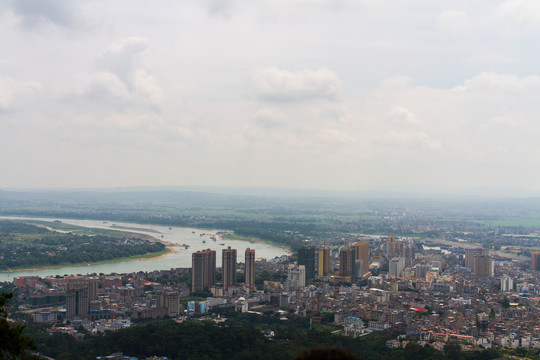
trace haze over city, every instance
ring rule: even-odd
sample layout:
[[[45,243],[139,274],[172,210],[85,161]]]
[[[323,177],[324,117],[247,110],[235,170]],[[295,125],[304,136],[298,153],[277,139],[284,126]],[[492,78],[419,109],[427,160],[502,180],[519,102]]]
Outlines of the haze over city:
[[[240,1],[164,1],[151,3],[139,1],[24,1],[4,1],[0,7],[0,122],[0,188],[94,188],[132,186],[241,186],[339,190],[454,191],[473,188],[520,189],[517,193],[536,194],[540,192],[539,144],[540,78],[537,65],[540,34],[540,2],[523,0],[489,1]]]

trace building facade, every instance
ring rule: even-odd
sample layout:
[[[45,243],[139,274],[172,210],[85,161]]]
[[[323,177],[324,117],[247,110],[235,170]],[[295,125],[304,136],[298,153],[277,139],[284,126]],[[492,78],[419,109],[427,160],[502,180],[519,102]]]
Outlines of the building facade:
[[[296,287],[302,288],[305,287],[306,279],[306,270],[304,265],[299,265],[297,266],[293,264],[289,264],[288,269],[288,280],[294,283],[295,283]]]
[[[355,250],[355,260],[360,260],[362,261],[362,265],[361,274],[357,274],[359,278],[360,277],[364,277],[362,276],[369,272],[369,259],[370,257],[369,242],[365,241],[359,241],[361,242],[357,242],[352,245]]]
[[[339,259],[340,267],[339,272],[341,277],[352,277],[353,273],[355,258],[355,248],[344,247],[340,250]]]
[[[531,269],[534,270],[540,270],[540,251],[531,251]]]
[[[253,249],[247,248],[245,252],[245,286],[251,289],[255,289],[255,250]]]
[[[472,249],[466,249],[465,251],[466,255],[465,260],[465,265],[468,269],[469,268],[472,272],[474,268],[474,258],[477,256],[485,256],[489,255],[489,251],[485,249],[479,248],[474,248]]]
[[[215,285],[216,263],[216,253],[214,250],[206,249],[207,250],[198,251],[192,254],[192,292],[200,292],[207,288]]]
[[[398,278],[399,277],[403,277],[403,272],[405,268],[405,258],[401,257],[395,257],[390,260],[389,265],[389,271],[388,275],[391,276]]]
[[[493,263],[491,257],[486,255],[481,255],[483,256],[475,256],[474,258],[473,269],[473,275],[482,277],[493,276]]]
[[[387,256],[388,258],[392,258],[396,253],[396,240],[395,236],[389,236],[387,242]]]
[[[302,247],[298,249],[298,265],[304,265],[306,274],[306,281],[312,280],[315,276],[315,246],[310,246],[308,247]]]
[[[88,287],[75,287],[73,288],[68,288],[66,295],[66,316],[67,320],[82,319],[88,319],[90,298],[89,297],[89,291]]]
[[[228,290],[229,286],[236,286],[237,264],[237,249],[232,249],[229,245],[227,249],[223,249],[222,254],[222,269],[223,275],[222,277],[224,290]]]
[[[318,278],[322,278],[329,275],[330,270],[330,248],[325,246],[318,248]]]

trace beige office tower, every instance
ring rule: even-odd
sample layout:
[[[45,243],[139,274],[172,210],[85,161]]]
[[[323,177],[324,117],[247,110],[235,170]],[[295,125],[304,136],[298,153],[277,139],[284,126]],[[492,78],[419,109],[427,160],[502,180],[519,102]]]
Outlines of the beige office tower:
[[[534,270],[540,270],[540,251],[531,251],[531,269]]]
[[[223,275],[222,277],[224,290],[226,290],[231,286],[236,286],[237,262],[237,253],[236,249],[232,249],[229,245],[227,249],[223,249],[222,254],[222,269]]]
[[[396,241],[395,236],[390,236],[388,237],[387,246],[387,256],[390,258],[394,257],[394,256],[396,253]]]
[[[216,253],[214,250],[207,249],[193,253],[192,254],[192,292],[200,292],[204,290],[204,288],[209,288],[215,284],[216,262]]]
[[[255,288],[255,250],[253,249],[247,248],[245,252],[245,286],[251,289]]]
[[[488,256],[490,252],[486,249],[480,248],[473,248],[471,249],[467,249],[465,250],[466,254],[465,261],[465,266],[470,269],[474,271],[474,258],[477,256]]]
[[[364,275],[369,272],[369,256],[370,258],[369,242],[365,241],[359,241],[361,242],[357,242],[352,245],[355,250],[355,260],[362,260],[362,273],[356,275],[360,278]]]
[[[493,276],[493,263],[491,257],[486,255],[481,255],[483,256],[475,256],[474,258],[473,269],[473,275],[482,277]]]
[[[321,278],[328,276],[330,269],[330,248],[325,246],[318,248],[318,277]]]
[[[89,296],[89,290],[88,286],[82,287],[75,287],[73,288],[68,285],[68,288],[66,294],[66,316],[67,320],[82,319],[88,318],[89,310],[89,305],[90,301]]]

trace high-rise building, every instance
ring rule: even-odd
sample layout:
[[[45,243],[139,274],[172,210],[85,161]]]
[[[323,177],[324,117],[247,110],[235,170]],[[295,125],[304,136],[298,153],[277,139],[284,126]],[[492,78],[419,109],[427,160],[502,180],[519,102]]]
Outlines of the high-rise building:
[[[313,279],[315,276],[315,246],[310,246],[308,247],[302,247],[298,249],[298,265],[304,265],[306,274],[306,281]]]
[[[474,258],[477,256],[485,256],[489,255],[489,251],[487,249],[479,248],[471,248],[465,250],[466,255],[465,262],[465,266],[471,270],[473,270],[474,266]]]
[[[363,277],[364,261],[360,259],[356,259],[353,265],[353,268],[351,278],[351,283],[355,283],[363,279]]]
[[[355,250],[355,260],[362,260],[362,266],[361,273],[357,274],[357,275],[360,279],[364,275],[369,272],[369,257],[370,253],[369,246],[369,242],[365,241],[361,241],[357,242],[352,245]]]
[[[390,260],[389,265],[389,271],[388,275],[390,276],[399,277],[403,277],[403,272],[405,268],[405,258],[401,257],[395,257]]]
[[[167,314],[172,317],[178,316],[181,312],[180,297],[180,293],[177,291],[167,291],[160,294],[157,298],[159,306],[167,308]]]
[[[531,251],[531,269],[534,270],[540,270],[540,251]]]
[[[321,278],[328,276],[330,269],[330,248],[325,246],[318,248],[318,277]]]
[[[405,259],[406,266],[413,266],[415,261],[416,252],[414,244],[405,244],[403,248],[403,252],[402,256],[406,258]]]
[[[223,249],[222,254],[222,269],[223,275],[222,277],[224,290],[227,290],[231,286],[236,286],[237,262],[237,251],[229,246],[227,249]]]
[[[255,250],[253,249],[247,248],[245,252],[245,286],[251,289],[255,288]]]
[[[483,256],[475,256],[474,258],[473,271],[473,275],[482,277],[493,276],[493,263],[491,257],[486,255],[481,255]]]
[[[485,313],[481,313],[477,315],[477,323],[476,321],[479,336],[484,336],[488,334],[489,322],[489,315]]]
[[[396,241],[395,236],[390,236],[388,237],[387,246],[387,254],[388,258],[392,258],[396,253]]]
[[[426,278],[426,276],[431,269],[431,266],[427,265],[421,265],[419,264],[414,267],[414,274],[416,278]]]
[[[80,287],[70,287],[68,284],[68,288],[66,294],[66,314],[67,320],[82,319],[88,318],[89,310],[89,305],[90,301],[89,296],[89,290],[88,286]]]
[[[506,275],[504,275],[501,279],[501,291],[505,292],[512,291],[514,287],[514,283],[512,278]]]
[[[355,248],[343,247],[340,251],[339,257],[340,265],[340,276],[352,276],[353,274],[353,268],[355,260]]]
[[[209,287],[215,285],[216,263],[216,253],[214,250],[207,249],[200,251],[198,251],[192,254],[192,292],[200,292]]]
[[[288,269],[288,280],[295,283],[297,287],[302,288],[300,287],[305,287],[306,270],[304,265],[300,265],[296,266],[293,264],[289,264]]]

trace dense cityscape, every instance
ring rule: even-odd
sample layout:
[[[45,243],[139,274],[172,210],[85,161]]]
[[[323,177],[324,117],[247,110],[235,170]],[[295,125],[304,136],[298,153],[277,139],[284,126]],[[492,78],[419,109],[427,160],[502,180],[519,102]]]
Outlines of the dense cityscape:
[[[136,326],[141,320],[170,318],[177,322],[213,320],[216,327],[227,319],[218,315],[221,310],[252,314],[262,317],[274,314],[284,322],[301,318],[309,320],[310,326],[331,326],[332,333],[356,339],[376,333],[385,334],[388,349],[402,349],[413,343],[443,352],[452,344],[457,344],[462,352],[476,352],[488,349],[511,349],[522,355],[540,351],[540,329],[538,322],[540,311],[540,285],[536,272],[540,270],[540,251],[530,251],[530,258],[502,255],[485,247],[465,246],[460,242],[429,244],[412,237],[349,235],[338,240],[330,241],[305,240],[295,252],[275,259],[256,260],[255,250],[247,248],[242,255],[230,247],[222,249],[222,264],[216,264],[216,249],[192,252],[192,267],[149,272],[60,276],[41,278],[34,276],[14,277],[12,284],[16,289],[19,310],[33,316],[26,320],[45,325],[49,334],[65,333],[77,339]],[[273,329],[269,327],[263,330],[270,340]]]
[[[0,341],[1,360],[540,360],[540,68],[540,0],[439,1],[435,0],[162,0],[155,2],[136,0],[0,0]]]

